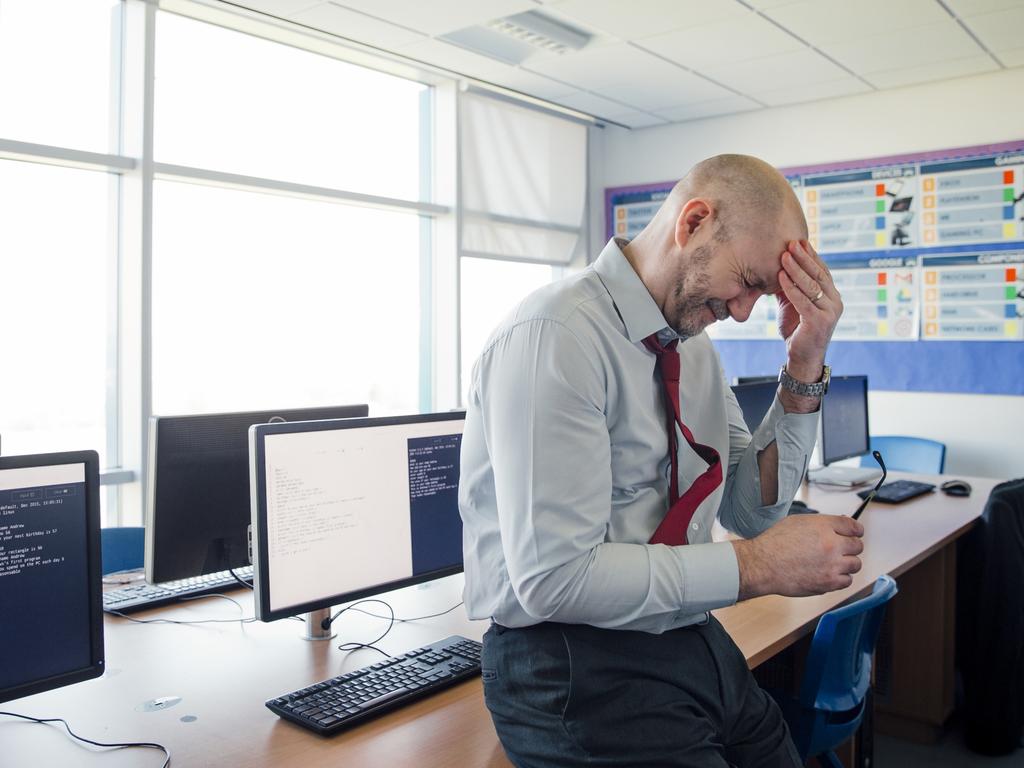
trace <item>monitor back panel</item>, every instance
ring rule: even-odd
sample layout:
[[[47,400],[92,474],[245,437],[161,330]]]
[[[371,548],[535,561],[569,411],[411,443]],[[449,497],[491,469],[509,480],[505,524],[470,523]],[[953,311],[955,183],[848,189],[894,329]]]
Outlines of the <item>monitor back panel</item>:
[[[248,430],[251,425],[276,421],[290,422],[367,416],[368,405],[346,406],[152,418],[150,428],[150,466],[146,520],[146,578],[153,584],[241,567],[249,564],[248,527],[250,520]]]

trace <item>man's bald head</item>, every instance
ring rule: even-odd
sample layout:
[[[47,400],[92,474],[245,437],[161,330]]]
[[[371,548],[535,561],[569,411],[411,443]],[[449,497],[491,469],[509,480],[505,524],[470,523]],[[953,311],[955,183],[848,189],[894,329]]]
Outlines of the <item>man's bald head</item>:
[[[722,240],[736,233],[752,234],[767,227],[773,229],[787,216],[797,223],[803,238],[807,236],[806,225],[798,199],[786,179],[771,165],[753,156],[737,154],[722,154],[704,160],[696,164],[681,181],[676,184],[664,205],[665,213],[674,218],[688,200],[699,197],[707,199],[714,206],[719,227],[715,239]]]

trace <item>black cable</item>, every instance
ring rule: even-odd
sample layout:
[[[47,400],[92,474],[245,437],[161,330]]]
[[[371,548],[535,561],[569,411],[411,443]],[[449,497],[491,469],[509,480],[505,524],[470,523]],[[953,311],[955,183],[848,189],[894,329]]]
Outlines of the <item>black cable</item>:
[[[171,760],[171,753],[168,748],[160,744],[152,742],[141,742],[107,743],[91,740],[75,734],[65,720],[61,718],[37,718],[12,712],[0,711],[0,716],[7,716],[21,719],[40,724],[59,723],[63,724],[69,735],[77,740],[97,747],[114,749],[137,748],[151,748],[160,750],[167,756],[161,768],[167,768]]]
[[[252,582],[248,582],[243,579],[237,575],[233,569],[229,568],[228,571],[233,578],[239,583],[243,586],[251,590],[255,589],[253,588]]]
[[[378,603],[383,605],[390,611],[390,617],[381,617],[389,620],[388,626],[380,636],[367,643],[357,643],[353,642],[340,644],[337,649],[345,651],[353,651],[363,648],[371,648],[381,653],[386,657],[391,656],[373,645],[378,642],[388,635],[394,626],[396,622],[393,609],[386,601],[370,598],[369,599],[361,600],[341,609],[328,620],[327,625],[328,627],[343,613],[349,610],[359,610],[356,606],[366,603]]]
[[[407,618],[392,618],[395,623],[404,623],[433,618],[445,615],[456,609],[465,603],[461,601],[450,608],[438,613],[415,617]],[[369,616],[382,619],[387,619],[392,617],[383,616],[357,608],[351,608],[351,609]]]

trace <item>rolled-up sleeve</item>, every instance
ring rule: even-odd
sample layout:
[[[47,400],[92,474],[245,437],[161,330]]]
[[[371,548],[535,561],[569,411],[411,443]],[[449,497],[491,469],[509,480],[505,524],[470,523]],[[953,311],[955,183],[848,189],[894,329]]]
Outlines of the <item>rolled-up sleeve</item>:
[[[731,427],[730,467],[725,496],[719,511],[719,519],[724,527],[746,537],[756,536],[786,515],[806,471],[816,438],[819,413],[806,414],[786,413],[777,396],[753,435],[744,440],[743,433],[747,430]],[[777,498],[774,504],[762,505],[758,454],[773,442],[777,444],[778,460]]]

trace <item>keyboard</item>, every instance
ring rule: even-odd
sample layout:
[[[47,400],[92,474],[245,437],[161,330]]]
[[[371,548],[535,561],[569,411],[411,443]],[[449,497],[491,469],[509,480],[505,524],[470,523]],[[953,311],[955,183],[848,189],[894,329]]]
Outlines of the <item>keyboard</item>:
[[[340,731],[479,674],[481,643],[459,636],[453,636],[369,666],[307,687],[267,701],[265,706],[281,717],[323,735],[332,735]]]
[[[889,482],[881,486],[873,500],[878,502],[896,504],[935,490],[935,485],[921,482],[901,479]],[[864,490],[856,494],[863,499],[870,494],[872,490]]]
[[[222,571],[191,578],[155,584],[142,583],[130,585],[103,592],[103,610],[127,613],[176,602],[184,598],[221,592],[226,588],[232,588],[241,586],[229,571]],[[253,574],[252,565],[234,569],[240,579],[251,581]]]

